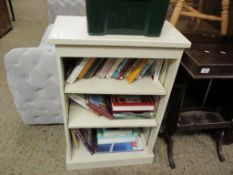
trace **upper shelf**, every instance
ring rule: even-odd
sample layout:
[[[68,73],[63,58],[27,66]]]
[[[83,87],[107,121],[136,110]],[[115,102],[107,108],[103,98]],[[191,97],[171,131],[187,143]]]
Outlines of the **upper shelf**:
[[[53,29],[49,36],[49,40],[51,44],[60,45],[78,45],[101,46],[118,46],[141,47],[152,47],[175,48],[188,48],[191,46],[191,42],[184,37],[176,28],[169,23],[170,22],[165,21],[160,37],[150,37],[134,35],[112,35],[96,36],[92,36],[88,35],[87,30],[87,24],[86,17],[74,16],[58,16],[53,27]]]
[[[73,84],[66,84],[65,87],[65,93],[79,93],[83,94],[87,93],[96,94],[124,94],[133,95],[137,94],[144,95],[166,95],[166,91],[165,89],[160,82],[161,81],[155,80],[154,81],[149,77],[145,77],[130,84],[125,80],[105,79],[101,79],[94,77],[93,78],[87,79],[82,79],[77,81]]]

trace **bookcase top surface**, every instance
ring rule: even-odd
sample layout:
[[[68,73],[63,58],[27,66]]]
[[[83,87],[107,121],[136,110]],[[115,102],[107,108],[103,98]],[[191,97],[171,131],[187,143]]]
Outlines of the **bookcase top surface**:
[[[149,37],[137,35],[113,35],[93,36],[89,35],[87,31],[87,22],[86,17],[76,16],[58,16],[55,22],[52,30],[49,37],[49,43],[57,45],[78,45],[101,46],[113,46],[144,47],[152,47],[175,48],[188,48],[191,46],[191,42],[187,39],[173,26],[169,22],[165,21],[160,37]]]

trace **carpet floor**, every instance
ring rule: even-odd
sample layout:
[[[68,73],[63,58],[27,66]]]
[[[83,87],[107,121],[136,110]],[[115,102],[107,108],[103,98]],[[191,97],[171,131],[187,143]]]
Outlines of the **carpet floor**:
[[[104,174],[117,175],[128,174],[126,175],[149,174],[159,174],[163,175],[172,174],[194,174],[228,175],[233,174],[233,145],[229,145],[223,146],[226,161],[222,163],[218,159],[216,151],[216,146],[215,142],[209,135],[201,133],[187,134],[179,134],[174,137],[174,157],[176,162],[177,168],[173,170],[170,169],[168,162],[166,145],[163,139],[159,138],[154,149],[155,157],[153,164],[124,167],[83,170],[66,171],[65,162],[65,139],[62,125],[42,125],[30,126],[23,123],[20,119],[20,117],[15,108],[12,96],[7,85],[5,69],[3,64],[4,56],[8,51],[14,48],[25,47],[35,47],[38,45],[42,35],[47,25],[47,0],[12,0],[16,16],[16,20],[13,24],[14,29],[2,38],[0,40],[0,175],[73,175],[92,175],[90,174],[100,175]]]

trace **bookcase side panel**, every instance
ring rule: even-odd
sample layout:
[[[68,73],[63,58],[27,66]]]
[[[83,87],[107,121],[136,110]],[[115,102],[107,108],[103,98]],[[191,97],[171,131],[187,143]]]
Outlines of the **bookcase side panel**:
[[[60,95],[62,107],[63,116],[64,124],[64,129],[66,141],[67,147],[67,151],[68,157],[71,157],[71,140],[69,131],[68,126],[68,109],[69,105],[68,103],[68,99],[65,95],[64,90],[64,84],[65,86],[64,79],[64,66],[60,56],[57,54],[56,58],[58,74],[59,83]]]
[[[179,59],[175,60],[169,60],[168,67],[167,65],[167,70],[164,76],[164,84],[163,84],[167,92],[168,93],[164,96],[161,96],[159,102],[157,110],[156,119],[157,123],[157,127],[156,128],[152,128],[149,139],[148,143],[148,147],[149,151],[153,152],[153,150],[155,143],[157,139],[158,133],[163,119],[166,109],[167,105],[170,95],[175,79],[180,63],[181,57]],[[180,50],[182,56],[183,50],[184,49]]]

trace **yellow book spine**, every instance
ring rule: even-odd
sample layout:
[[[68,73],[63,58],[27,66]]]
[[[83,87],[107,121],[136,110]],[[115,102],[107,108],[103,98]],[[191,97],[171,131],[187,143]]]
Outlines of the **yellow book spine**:
[[[78,79],[82,79],[92,65],[94,63],[95,59],[96,58],[89,58],[88,62],[87,63],[84,67],[80,73],[78,77]]]
[[[131,83],[135,80],[142,70],[147,61],[147,59],[141,59],[143,60],[138,60],[135,66],[127,76],[126,78],[129,84],[130,83]]]

